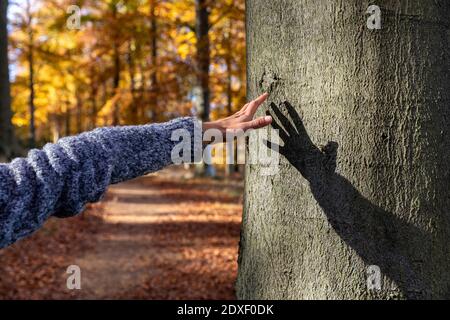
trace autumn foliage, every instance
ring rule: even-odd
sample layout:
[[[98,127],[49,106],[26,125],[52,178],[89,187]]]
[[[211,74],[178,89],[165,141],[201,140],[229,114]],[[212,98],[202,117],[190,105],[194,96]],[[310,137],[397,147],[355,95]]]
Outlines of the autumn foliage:
[[[194,0],[109,0],[103,1],[40,0],[9,2],[11,80],[13,122],[16,132],[22,142],[40,145],[46,141],[54,141],[63,136],[74,134],[100,126],[113,125],[139,124],[162,121],[179,116],[196,114],[195,106],[198,65],[197,60],[196,13]],[[210,66],[209,71],[210,108],[212,118],[228,114],[243,104],[245,99],[245,55],[244,0],[204,1],[209,14],[209,46]],[[73,26],[75,22],[80,22],[79,27]]]
[[[244,0],[11,0],[7,2],[1,0],[0,57],[1,66],[10,65],[0,72],[0,100],[0,163],[24,155],[31,148],[101,126],[140,124],[165,121],[174,117],[194,115],[202,119],[212,119],[231,114],[245,104],[245,39]],[[122,298],[197,299],[214,298],[233,299],[240,225],[242,184],[239,173],[228,173],[227,179],[216,179],[155,176],[142,178],[112,188],[100,204],[91,205],[85,213],[74,218],[61,220],[51,219],[34,235],[0,251],[0,299]],[[80,265],[83,276],[83,290],[71,291],[66,288],[67,267],[73,264]]]

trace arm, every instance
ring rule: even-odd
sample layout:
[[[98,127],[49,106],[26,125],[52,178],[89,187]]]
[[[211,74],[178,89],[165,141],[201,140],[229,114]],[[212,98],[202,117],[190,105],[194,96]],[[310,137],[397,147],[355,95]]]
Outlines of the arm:
[[[192,118],[181,118],[167,123],[137,126],[102,128],[77,136],[64,138],[55,144],[48,144],[41,150],[30,150],[28,157],[16,159],[9,164],[0,164],[0,248],[8,245],[38,229],[50,216],[67,217],[81,212],[87,203],[98,201],[105,192],[109,185],[130,179],[159,170],[171,163],[171,149],[179,142],[171,140],[171,133],[177,129],[186,129],[194,138],[194,130],[198,131],[196,139],[201,139],[201,123]]]
[[[181,118],[163,124],[102,128],[73,137],[64,138],[55,144],[48,144],[41,150],[31,150],[26,158],[16,159],[9,164],[0,164],[0,248],[7,246],[37,230],[50,216],[67,217],[80,213],[86,204],[98,201],[103,195],[110,184],[117,183],[159,170],[172,163],[171,152],[180,141],[172,141],[172,132],[178,129],[184,129],[191,134],[190,144],[191,156],[202,151],[202,131],[211,128],[220,129],[223,133],[228,130],[257,128],[270,124],[271,120],[266,117],[252,120],[256,110],[268,96],[264,95],[244,106],[236,115],[218,121],[202,124],[193,118]]]

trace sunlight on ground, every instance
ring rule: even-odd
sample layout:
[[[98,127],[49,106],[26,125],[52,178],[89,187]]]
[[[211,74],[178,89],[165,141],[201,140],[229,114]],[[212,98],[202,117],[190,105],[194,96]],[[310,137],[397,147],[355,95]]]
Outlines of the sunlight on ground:
[[[237,257],[242,207],[242,180],[182,179],[173,168],[159,173],[111,187],[102,202],[96,205],[80,216],[69,219],[53,219],[41,230],[34,235],[1,252],[0,298],[30,298],[59,299],[63,298],[90,299],[233,299],[237,267]],[[66,267],[73,264],[79,265],[82,271],[82,290],[72,291],[66,289]]]

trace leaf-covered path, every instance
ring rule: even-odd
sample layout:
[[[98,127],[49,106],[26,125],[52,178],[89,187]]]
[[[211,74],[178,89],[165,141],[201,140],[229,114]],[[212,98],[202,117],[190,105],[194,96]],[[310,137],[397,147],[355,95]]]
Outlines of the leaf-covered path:
[[[234,181],[227,182],[207,179],[185,179],[176,171],[170,170],[111,187],[102,203],[93,207],[83,217],[52,221],[34,236],[0,252],[1,261],[0,298],[87,298],[100,299],[104,298],[121,299],[233,299],[241,214],[241,183]],[[81,268],[82,290],[71,291],[66,288],[66,267],[75,263]]]

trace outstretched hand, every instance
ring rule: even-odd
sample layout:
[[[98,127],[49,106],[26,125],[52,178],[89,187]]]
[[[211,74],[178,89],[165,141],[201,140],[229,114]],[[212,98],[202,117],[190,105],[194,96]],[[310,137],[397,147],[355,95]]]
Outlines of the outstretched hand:
[[[210,129],[219,129],[224,135],[228,132],[241,131],[246,131],[252,129],[256,129],[265,127],[272,123],[272,116],[265,116],[253,119],[256,112],[259,107],[266,101],[269,94],[265,93],[254,100],[244,105],[242,109],[236,113],[226,118],[211,122],[203,123],[203,131]]]

